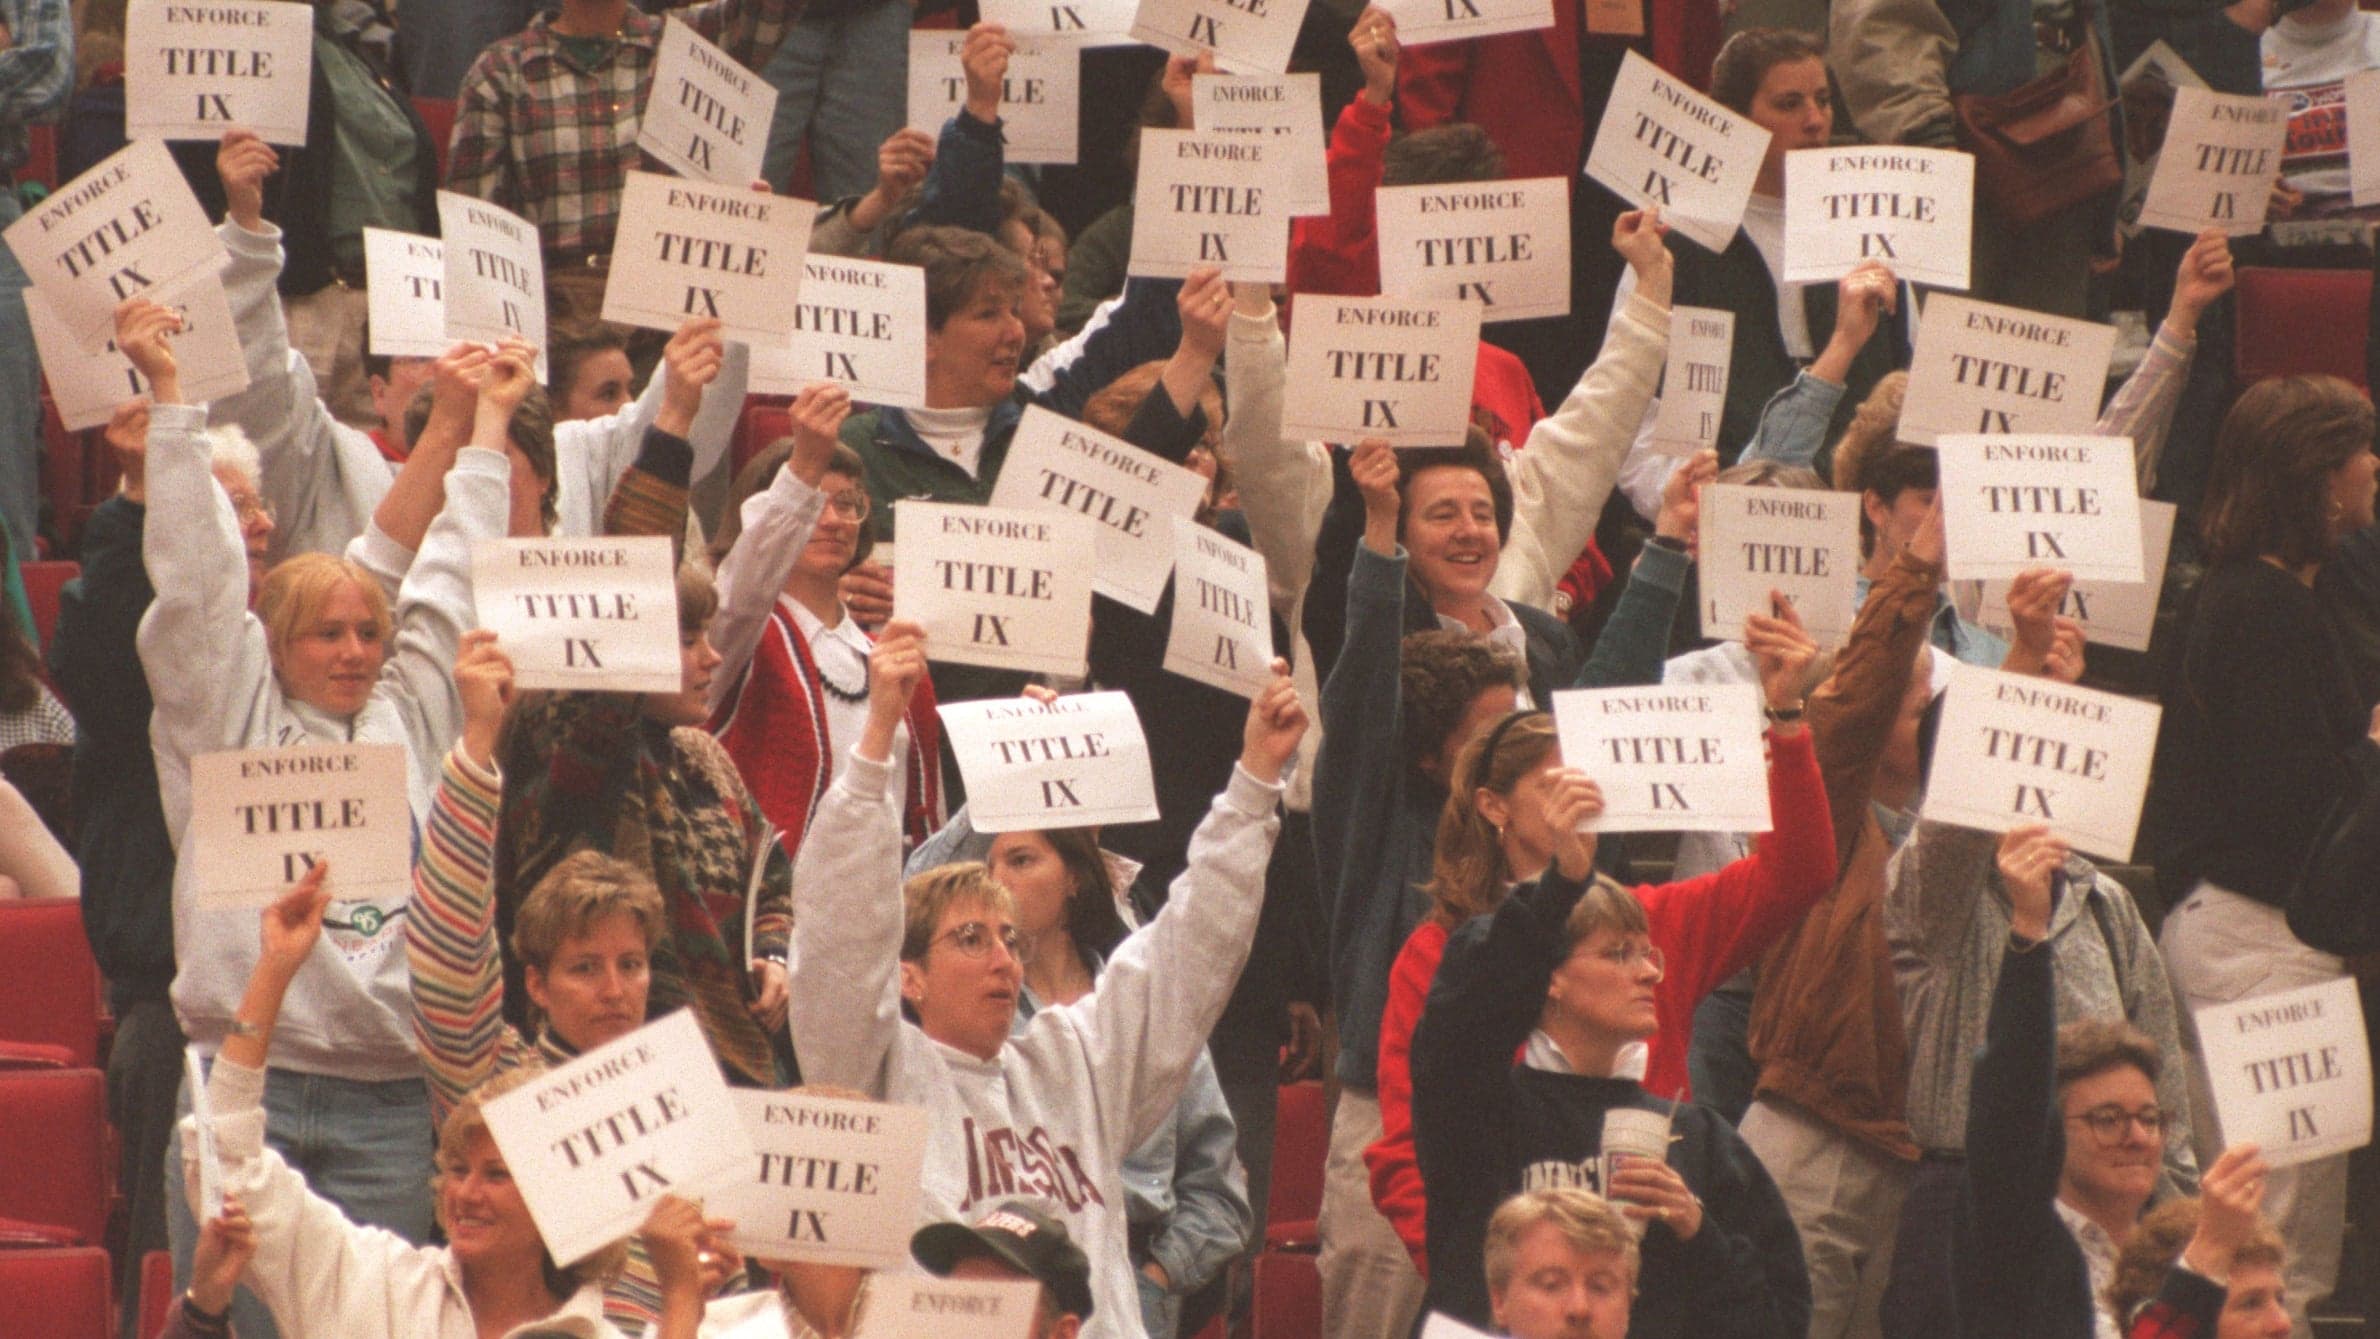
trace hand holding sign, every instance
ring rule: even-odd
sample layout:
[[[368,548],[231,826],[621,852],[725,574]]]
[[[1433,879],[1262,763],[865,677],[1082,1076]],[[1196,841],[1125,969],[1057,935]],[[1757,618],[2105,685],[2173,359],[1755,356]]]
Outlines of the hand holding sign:
[[[1307,717],[1297,695],[1285,660],[1272,661],[1272,682],[1252,700],[1244,730],[1244,744],[1239,766],[1260,781],[1277,785],[1288,760],[1293,756],[1307,728]]]
[[[690,433],[694,418],[699,414],[706,388],[717,378],[724,361],[724,343],[721,337],[722,322],[713,316],[684,320],[664,348],[664,397],[653,423],[660,431],[682,438]]]
[[[2201,232],[2185,253],[2178,267],[2174,295],[2168,309],[2166,324],[2186,337],[2194,333],[2203,311],[2234,286],[2235,278],[2232,255],[2227,235],[2219,229],[2211,228]]]
[[[2011,647],[2003,667],[2007,672],[2040,675],[2071,683],[2080,677],[2082,630],[2078,622],[2059,613],[2073,585],[2073,575],[2058,569],[2034,569],[2020,574],[2011,584],[2007,601],[2012,627]]]
[[[1394,99],[1400,45],[1395,17],[1377,4],[1365,7],[1350,32],[1348,40],[1364,80],[1363,96],[1375,106],[1388,107]]]
[[[1818,650],[1815,640],[1804,630],[1791,602],[1780,593],[1772,593],[1774,614],[1751,614],[1746,621],[1742,640],[1755,659],[1764,702],[1771,711],[1799,712],[1803,703],[1803,681]],[[1775,721],[1771,731],[1780,738],[1799,734],[1804,727],[1799,719]]]
[[[858,745],[860,756],[889,763],[896,730],[927,667],[926,640],[923,628],[915,621],[895,620],[886,624],[870,654],[870,678],[869,717]]]
[[[2228,1146],[2202,1175],[2199,1196],[2199,1217],[2194,1233],[2182,1256],[2182,1262],[2205,1279],[2227,1278],[2235,1253],[2256,1234],[2270,1168],[2253,1142]]]
[[[1635,275],[1637,290],[1658,304],[1666,306],[1670,298],[1674,274],[1674,257],[1667,247],[1666,238],[1669,228],[1662,220],[1662,210],[1657,204],[1624,212],[1613,222],[1612,247],[1627,261]]]
[[[1008,66],[1016,50],[1016,41],[998,24],[979,22],[968,31],[961,53],[961,64],[966,83],[965,111],[986,125],[998,122]]]
[[[264,230],[263,207],[263,186],[265,179],[279,168],[278,156],[274,149],[252,131],[232,128],[224,133],[217,155],[218,175],[225,192],[227,216],[245,230],[260,233]]]
[[[460,739],[466,757],[485,770],[495,766],[494,753],[505,715],[513,700],[513,668],[510,658],[498,645],[496,632],[482,628],[464,632],[453,674],[464,717]]]
[[[1554,860],[1565,877],[1581,881],[1591,875],[1598,839],[1593,829],[1605,806],[1601,788],[1580,769],[1565,767],[1556,770],[1540,794],[1539,802],[1549,831],[1554,835]]]
[[[258,1248],[254,1225],[236,1194],[224,1193],[219,1211],[205,1218],[196,1247],[187,1294],[190,1303],[203,1311],[219,1315],[230,1308],[238,1281]]]
[[[286,892],[260,911],[260,953],[256,971],[259,976],[269,973],[286,986],[311,954],[320,937],[323,913],[332,899],[328,884],[329,860],[314,862]]]
[[[1662,487],[1654,532],[1658,536],[1673,539],[1683,544],[1690,556],[1698,552],[1702,489],[1715,482],[1719,469],[1717,451],[1703,450],[1684,460],[1674,469]]]
[[[2053,879],[2071,857],[2072,848],[2044,825],[2032,824],[2011,829],[2002,835],[1996,854],[1996,865],[2011,904],[2012,931],[2023,938],[2037,942],[2047,938],[2053,908]]]
[[[732,1219],[705,1219],[701,1204],[670,1193],[657,1202],[638,1235],[644,1244],[665,1301],[689,1297],[697,1303],[717,1285],[723,1283],[733,1270],[721,1243],[736,1225]]]
[[[150,386],[152,401],[157,404],[178,404],[182,402],[178,365],[168,339],[180,333],[184,325],[178,313],[145,297],[134,297],[118,305],[115,320],[115,344]]]

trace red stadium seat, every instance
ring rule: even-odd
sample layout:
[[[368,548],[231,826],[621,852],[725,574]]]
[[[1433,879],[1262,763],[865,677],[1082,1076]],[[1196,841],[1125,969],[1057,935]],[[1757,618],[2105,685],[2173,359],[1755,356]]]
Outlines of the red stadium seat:
[[[179,1296],[173,1288],[173,1266],[170,1251],[150,1251],[142,1257],[140,1269],[139,1312],[136,1339],[156,1339],[165,1327]]]
[[[1309,1080],[1279,1088],[1265,1235],[1265,1248],[1314,1250],[1318,1241],[1315,1225],[1321,1205],[1324,1169],[1329,1147],[1330,1119],[1322,1083]]]
[[[412,98],[413,108],[428,129],[435,146],[439,181],[444,181],[457,105],[455,99],[441,99],[416,96]]]
[[[36,624],[37,645],[45,650],[54,632],[58,616],[61,590],[64,584],[79,574],[79,563],[53,560],[23,563],[20,570],[28,602]]]
[[[19,180],[38,181],[53,190],[59,185],[58,174],[57,127],[49,124],[34,124],[26,127],[28,138],[28,157],[17,173]]]
[[[1254,1267],[1254,1292],[1250,1316],[1252,1339],[1313,1339],[1322,1333],[1321,1289],[1316,1259],[1308,1254],[1265,1251],[1256,1256]]]
[[[106,1251],[98,1247],[0,1251],[0,1336],[39,1336],[43,1339],[109,1339],[111,1328],[110,1260]]]
[[[97,1067],[100,1025],[100,976],[82,927],[79,903],[70,897],[0,901],[0,1041],[61,1047],[76,1067]]]
[[[30,1223],[55,1225],[91,1244],[104,1242],[112,1195],[104,1076],[95,1069],[0,1071],[0,1146],[10,1151],[11,1171],[0,1182],[0,1215]],[[27,1334],[35,1332],[0,1325],[0,1334]]]
[[[761,398],[749,398],[738,419],[731,442],[730,467],[732,476],[740,473],[747,464],[773,442],[790,433],[790,401],[777,397]]]
[[[2337,376],[2367,389],[2366,345],[2369,332],[2373,273],[2368,269],[2304,269],[2249,266],[2237,270],[2235,378],[2242,387],[2272,376],[2319,373]]]

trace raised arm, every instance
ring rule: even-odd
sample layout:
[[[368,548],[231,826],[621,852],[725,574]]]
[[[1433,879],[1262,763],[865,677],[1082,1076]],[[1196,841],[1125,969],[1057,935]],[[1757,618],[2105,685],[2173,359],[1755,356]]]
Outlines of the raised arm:
[[[1005,74],[1016,44],[1001,25],[979,22],[967,32],[960,59],[967,90],[963,108],[944,124],[911,223],[957,226],[996,235],[1000,221],[999,185],[1004,169],[1004,146],[1000,114]]]
[[[1324,448],[1312,443],[1284,440],[1281,430],[1285,388],[1285,347],[1276,312],[1265,285],[1236,285],[1236,308],[1228,327],[1224,385],[1230,410],[1221,436],[1222,454],[1231,462],[1254,547],[1265,557],[1272,610],[1285,620],[1293,619],[1312,574],[1321,513],[1330,489],[1330,467]]]
[[[2127,437],[2133,441],[2139,490],[2145,496],[2154,488],[2158,466],[2195,351],[2197,325],[2205,309],[2233,286],[2234,274],[2227,236],[2218,230],[2206,230],[2191,244],[2179,264],[2172,303],[2145,357],[2103,411],[2094,429],[2098,435]]]
[[[2053,1207],[2062,1168],[2055,1128],[2055,955],[2044,945],[2067,848],[2040,826],[2012,830],[1999,840],[1997,862],[2012,902],[2012,924],[1992,998],[1984,1051],[1975,1063],[1967,1125],[1968,1176],[1978,1240],[1997,1245],[1973,1257],[1977,1297],[2001,1297],[2039,1286],[2041,1250],[2065,1230]]]
[[[1274,661],[1272,682],[1250,703],[1237,767],[1190,841],[1187,866],[1171,887],[1165,907],[1149,925],[1126,940],[1100,975],[1092,995],[1055,1012],[1080,1030],[1091,1068],[1098,1119],[1114,1156],[1121,1157],[1161,1127],[1178,1100],[1245,963],[1263,899],[1265,873],[1277,832],[1282,773],[1307,725],[1283,661]]]
[[[922,632],[914,623],[889,622],[870,656],[870,715],[845,769],[819,806],[812,829],[837,833],[837,841],[804,841],[793,868],[794,944],[790,1015],[806,1080],[857,1088],[879,1098],[886,1095],[902,1030],[899,966],[903,924],[901,817],[889,795],[896,733],[927,661]]]
[[[460,742],[446,757],[416,856],[406,934],[414,1027],[438,1120],[498,1067],[505,1052],[526,1052],[528,1043],[503,1019],[504,982],[494,915],[493,846],[502,786],[493,750],[511,694],[511,665],[490,631],[468,633],[454,671],[466,718]]]
[[[1717,476],[1717,453],[1705,450],[1682,464],[1664,485],[1653,541],[1646,543],[1627,575],[1619,597],[1573,685],[1588,688],[1661,683],[1678,604],[1692,563],[1691,550],[1697,531],[1700,488]]]
[[[708,635],[723,661],[712,679],[707,709],[715,715],[738,690],[784,584],[808,543],[828,501],[818,487],[851,404],[847,389],[823,381],[803,388],[791,409],[794,447],[770,486],[746,499],[741,510],[742,527],[732,547],[719,561],[716,576],[719,606]]]
[[[1673,260],[1664,242],[1657,210],[1624,212],[1614,226],[1613,243],[1636,273],[1636,289],[1613,323],[1603,348],[1558,410],[1533,426],[1514,473],[1515,511],[1511,542],[1505,547],[1491,590],[1508,601],[1550,609],[1556,585],[1589,541],[1652,396],[1666,355]]]
[[[1347,39],[1364,78],[1364,89],[1341,110],[1327,146],[1326,165],[1330,210],[1326,216],[1293,219],[1287,275],[1291,292],[1370,296],[1380,291],[1376,204],[1386,147],[1391,137],[1399,52],[1394,18],[1376,7],[1367,7],[1358,18]]]
[[[1940,585],[1943,544],[1940,506],[1937,501],[1903,550],[1869,591],[1832,673],[1809,698],[1808,718],[1835,828],[1838,864],[1847,863],[1863,829],[1878,762],[1888,742],[1914,674],[1916,657],[1928,634]]]

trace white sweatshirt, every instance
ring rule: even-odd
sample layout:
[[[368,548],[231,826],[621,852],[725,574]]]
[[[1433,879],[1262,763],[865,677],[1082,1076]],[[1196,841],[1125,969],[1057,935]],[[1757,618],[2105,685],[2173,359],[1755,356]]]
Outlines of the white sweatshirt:
[[[1281,790],[1237,769],[1195,835],[1164,912],[1121,944],[1090,994],[1074,1004],[1043,1010],[989,1062],[935,1042],[900,1016],[899,952],[903,931],[901,828],[887,795],[889,768],[854,755],[822,804],[813,826],[837,839],[804,843],[794,874],[796,956],[790,1021],[807,1081],[853,1087],[883,1100],[925,1106],[931,1115],[921,1206],[930,1220],[969,1220],[987,1204],[1011,1197],[1036,1200],[1062,1221],[1089,1257],[1094,1304],[1085,1339],[1142,1339],[1136,1278],[1129,1256],[1126,1194],[1118,1166],[1168,1119],[1246,961],[1260,908]]]
[[[284,1335],[335,1335],[342,1339],[478,1339],[459,1264],[445,1247],[415,1247],[384,1229],[353,1224],[336,1206],[310,1192],[303,1178],[265,1144],[264,1071],[217,1060],[212,1066],[207,1087],[225,1189],[237,1195],[252,1221],[257,1250],[240,1281],[268,1306]],[[591,1284],[578,1290],[552,1316],[506,1331],[506,1339],[616,1339],[621,1333],[602,1317],[602,1286]],[[181,1130],[190,1202],[198,1205],[196,1117],[184,1117]]]
[[[305,359],[291,348],[276,285],[283,263],[277,226],[252,233],[229,219],[216,229],[231,255],[222,277],[251,380],[247,389],[213,403],[214,421],[240,427],[258,447],[261,465],[259,490],[276,515],[275,559],[306,552],[341,553],[366,530],[376,508],[391,486],[395,471],[368,435],[335,420],[318,398],[315,378]],[[615,483],[633,462],[663,397],[663,377],[656,372],[637,399],[611,416],[555,425],[557,536],[599,536],[602,512]],[[695,448],[694,479],[702,479],[724,458],[745,397],[750,355],[743,344],[729,342],[721,368],[688,435]]]
[[[408,748],[408,796],[417,826],[427,812],[438,763],[459,736],[463,714],[450,671],[462,633],[476,624],[470,578],[472,545],[505,533],[510,466],[504,454],[464,448],[446,479],[446,500],[393,604],[395,634],[369,702],[352,720],[336,718],[283,695],[273,669],[263,625],[248,609],[248,564],[233,509],[212,475],[203,407],[155,405],[149,434],[144,562],[157,596],[142,621],[136,640],[154,700],[151,731],[164,817],[178,847],[191,817],[190,764],[194,756],[217,751],[333,742],[402,743]],[[401,917],[410,898],[403,888],[381,901],[332,901],[323,937],[293,985],[271,1053],[274,1066],[363,1081],[418,1077]],[[178,863],[173,894],[178,971],[171,993],[185,1035],[212,1055],[234,1013],[258,953],[253,911],[198,909],[190,892],[191,862]]]

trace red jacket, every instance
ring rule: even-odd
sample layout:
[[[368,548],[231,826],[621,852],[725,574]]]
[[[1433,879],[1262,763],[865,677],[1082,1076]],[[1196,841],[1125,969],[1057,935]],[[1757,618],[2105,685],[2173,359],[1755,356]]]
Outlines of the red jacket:
[[[1409,47],[1399,52],[1398,101],[1406,128],[1419,129],[1459,120],[1480,124],[1503,152],[1508,174],[1514,177],[1568,176],[1579,171],[1587,136],[1579,65],[1581,0],[1557,0],[1551,28]],[[1650,56],[1658,65],[1703,88],[1722,37],[1717,6],[1692,0],[1652,0],[1648,3]]]
[[[1662,950],[1667,966],[1657,997],[1658,1032],[1651,1040],[1645,1087],[1657,1096],[1688,1099],[1687,1062],[1693,1012],[1712,989],[1756,961],[1797,924],[1835,884],[1837,858],[1824,783],[1807,730],[1789,740],[1773,740],[1769,782],[1775,830],[1756,844],[1753,854],[1700,877],[1633,889],[1648,914],[1651,941]],[[1364,1151],[1374,1200],[1426,1277],[1426,1201],[1412,1137],[1410,1044],[1448,938],[1448,930],[1427,918],[1412,933],[1392,966],[1378,1052],[1378,1087],[1383,1135]]]

